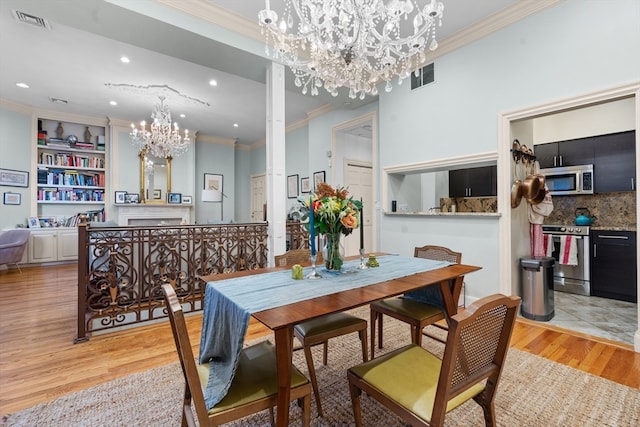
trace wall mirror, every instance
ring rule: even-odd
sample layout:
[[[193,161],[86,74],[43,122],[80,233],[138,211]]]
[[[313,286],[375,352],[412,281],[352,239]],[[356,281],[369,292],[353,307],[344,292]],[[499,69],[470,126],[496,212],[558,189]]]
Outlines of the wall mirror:
[[[142,150],[139,155],[140,159],[140,198],[142,203],[165,203],[167,194],[171,192],[171,168],[172,158],[162,158],[151,155]]]

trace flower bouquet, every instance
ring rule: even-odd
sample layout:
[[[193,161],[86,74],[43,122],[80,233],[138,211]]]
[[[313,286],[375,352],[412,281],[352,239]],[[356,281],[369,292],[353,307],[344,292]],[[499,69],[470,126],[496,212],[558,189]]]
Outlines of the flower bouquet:
[[[305,225],[313,237],[316,233],[325,234],[327,241],[327,248],[325,256],[325,267],[329,270],[341,270],[344,255],[341,250],[340,239],[341,235],[347,236],[360,226],[360,212],[362,208],[362,202],[349,196],[346,188],[340,187],[334,188],[326,183],[319,183],[315,193],[309,198],[299,199],[309,211],[309,216],[313,213],[313,218],[309,218]]]

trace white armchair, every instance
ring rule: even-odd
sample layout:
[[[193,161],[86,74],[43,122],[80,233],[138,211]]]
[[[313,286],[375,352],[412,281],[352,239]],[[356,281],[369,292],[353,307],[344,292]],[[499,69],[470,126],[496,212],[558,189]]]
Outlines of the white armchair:
[[[22,259],[25,250],[30,236],[29,230],[24,229],[7,230],[0,235],[0,265],[5,264],[15,264],[21,274],[20,268],[18,264]]]

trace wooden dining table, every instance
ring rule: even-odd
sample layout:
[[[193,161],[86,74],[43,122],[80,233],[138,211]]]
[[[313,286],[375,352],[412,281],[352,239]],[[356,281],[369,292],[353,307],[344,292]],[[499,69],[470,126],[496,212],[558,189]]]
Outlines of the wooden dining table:
[[[439,286],[448,315],[453,316],[457,311],[457,305],[452,290],[461,287],[464,276],[482,268],[477,266],[460,264],[454,264],[439,268],[410,274],[406,276],[378,282],[357,288],[341,290],[333,293],[251,313],[252,316],[274,332],[276,351],[278,379],[278,390],[276,426],[287,426],[289,422],[290,387],[293,346],[293,331],[295,325],[327,314],[345,311],[382,299],[399,295],[428,286]],[[287,267],[271,267],[257,270],[237,272],[223,275],[202,276],[201,279],[207,283],[225,279],[250,275],[254,276],[285,269]]]

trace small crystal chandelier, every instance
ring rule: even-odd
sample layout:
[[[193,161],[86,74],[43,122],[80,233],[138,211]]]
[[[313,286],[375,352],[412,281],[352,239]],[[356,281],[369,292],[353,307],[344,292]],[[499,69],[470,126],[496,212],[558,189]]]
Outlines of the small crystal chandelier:
[[[130,134],[133,144],[137,146],[139,150],[143,150],[147,153],[160,158],[176,157],[184,153],[188,150],[190,142],[187,128],[184,132],[184,139],[180,135],[177,123],[172,124],[171,115],[168,106],[164,105],[165,96],[159,96],[160,103],[155,105],[151,117],[153,121],[150,126],[150,132],[146,127],[146,122],[142,121],[137,129],[134,124],[131,124],[132,130]]]
[[[444,6],[442,2],[434,0],[423,6],[419,6],[420,0],[285,0],[285,6],[279,21],[277,12],[270,9],[270,0],[265,0],[265,9],[259,12],[259,22],[266,39],[266,52],[275,60],[291,68],[295,76],[295,83],[305,95],[310,90],[312,95],[318,95],[318,88],[323,86],[332,96],[337,96],[339,87],[349,87],[349,97],[364,99],[365,94],[377,95],[377,83],[386,81],[385,91],[392,91],[391,79],[398,76],[398,85],[426,61],[425,47],[433,51],[439,46],[436,40],[436,25],[441,26]]]

